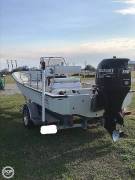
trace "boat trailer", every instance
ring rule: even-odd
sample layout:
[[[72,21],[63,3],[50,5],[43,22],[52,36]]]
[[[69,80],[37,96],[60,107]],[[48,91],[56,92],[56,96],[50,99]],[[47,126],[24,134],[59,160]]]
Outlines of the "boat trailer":
[[[129,59],[123,58],[118,58],[114,57],[111,59],[104,59],[98,66],[96,73],[96,84],[94,90],[95,96],[93,96],[92,104],[91,105],[92,109],[96,112],[100,109],[104,109],[104,113],[102,118],[97,119],[96,117],[94,120],[96,122],[104,123],[103,124],[105,128],[109,133],[114,141],[116,141],[124,135],[123,129],[124,125],[124,116],[126,115],[122,109],[122,105],[125,98],[129,92],[131,87],[131,73],[128,68],[128,63]],[[30,101],[25,104],[23,108],[24,121],[24,125],[30,128],[33,122],[38,123],[42,126],[40,130],[41,134],[53,134],[57,133],[57,130],[62,129],[78,127],[83,127],[81,128],[87,129],[89,122],[93,122],[92,119],[86,118],[81,121],[81,117],[79,123],[74,124],[73,116],[67,116],[61,117],[56,114],[52,114],[48,112],[45,106],[45,93],[46,85],[45,80],[46,76],[45,65],[42,61],[42,107]],[[37,121],[38,118],[41,121]]]

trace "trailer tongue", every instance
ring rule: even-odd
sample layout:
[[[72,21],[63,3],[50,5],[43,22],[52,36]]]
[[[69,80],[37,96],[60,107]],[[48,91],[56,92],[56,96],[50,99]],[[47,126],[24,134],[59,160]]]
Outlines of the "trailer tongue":
[[[121,130],[124,125],[122,109],[122,105],[124,100],[126,96],[130,90],[131,86],[131,74],[128,68],[128,63],[129,59],[122,59],[114,57],[113,59],[106,59],[102,61],[101,62],[98,66],[96,74],[96,84],[100,95],[100,99],[102,99],[102,104],[105,111],[103,116],[104,118],[104,126],[108,131],[111,135],[114,141],[115,141],[120,137],[124,135],[123,131]]]

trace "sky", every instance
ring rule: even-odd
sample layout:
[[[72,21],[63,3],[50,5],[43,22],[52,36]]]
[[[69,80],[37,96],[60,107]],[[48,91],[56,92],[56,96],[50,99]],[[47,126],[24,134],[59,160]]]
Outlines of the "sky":
[[[105,58],[110,58],[113,56],[130,58],[131,60],[135,60],[135,0],[75,0],[73,1],[65,0],[5,0],[0,0],[0,64],[1,68],[6,67],[6,60],[16,59],[18,61],[18,65],[38,66],[40,57],[43,56],[64,56],[70,65],[81,65],[90,64],[96,67],[101,60]]]

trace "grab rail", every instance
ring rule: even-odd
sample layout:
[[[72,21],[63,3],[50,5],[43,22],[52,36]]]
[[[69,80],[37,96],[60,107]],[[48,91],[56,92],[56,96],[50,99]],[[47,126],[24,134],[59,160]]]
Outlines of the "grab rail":
[[[34,71],[34,76],[32,76],[32,73],[28,71],[24,71],[26,72],[23,71],[21,72],[20,73],[20,78],[23,83],[25,83],[31,87],[34,86],[34,89],[35,87],[38,91],[40,89],[39,82],[41,82],[42,77],[41,79],[41,73],[38,73],[41,71],[35,72]],[[25,81],[23,77],[24,76],[26,78],[28,78],[26,82]]]

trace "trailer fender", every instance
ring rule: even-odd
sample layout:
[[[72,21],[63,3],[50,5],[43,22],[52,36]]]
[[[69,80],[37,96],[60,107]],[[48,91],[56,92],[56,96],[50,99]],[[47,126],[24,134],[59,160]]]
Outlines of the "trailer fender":
[[[30,118],[35,125],[35,119],[36,121],[40,119],[39,111],[38,106],[37,104],[32,102],[33,103],[28,103],[23,106],[27,106],[28,110],[29,110]]]

